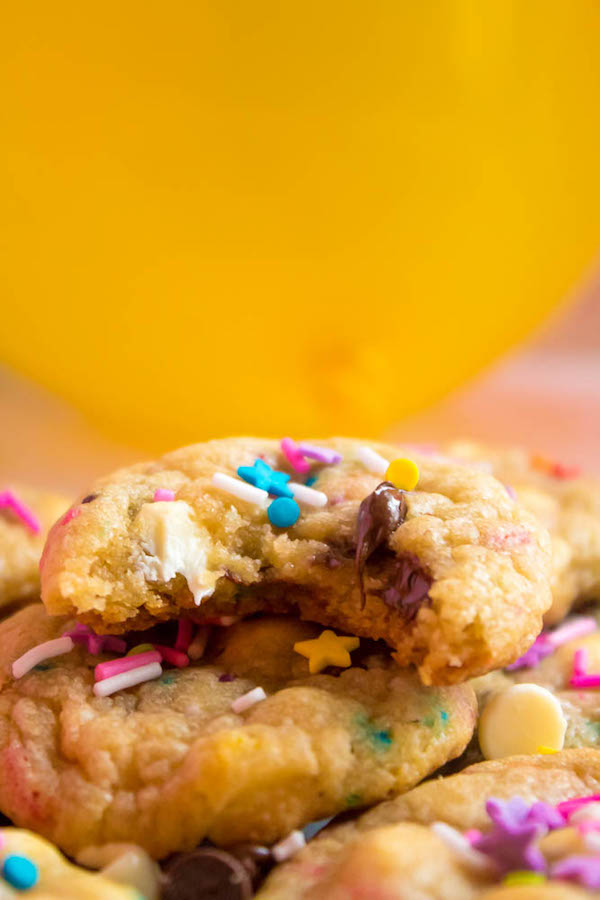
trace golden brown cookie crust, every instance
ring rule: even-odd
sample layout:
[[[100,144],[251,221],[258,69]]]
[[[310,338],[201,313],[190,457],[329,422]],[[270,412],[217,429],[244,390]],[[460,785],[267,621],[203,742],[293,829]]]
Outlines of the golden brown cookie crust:
[[[239,465],[251,465],[259,455],[278,470],[291,471],[276,442],[242,437],[183,448],[156,461],[122,470],[92,487],[93,502],[76,506],[67,520],[53,527],[43,556],[42,597],[50,614],[73,614],[99,631],[117,631],[148,627],[156,620],[177,617],[183,610],[195,616],[245,615],[264,608],[277,612],[299,611],[301,616],[361,636],[386,640],[401,665],[415,664],[424,683],[452,683],[506,664],[524,652],[541,628],[541,618],[549,603],[549,537],[492,476],[469,468],[416,456],[421,476],[415,490],[404,495],[407,509],[405,520],[390,531],[365,565],[363,598],[355,564],[358,507],[382,480],[357,459],[358,442],[342,438],[319,442],[343,454],[340,464],[316,468],[318,489],[328,496],[328,506],[318,509],[303,506],[297,524],[284,530],[271,525],[264,510],[226,494],[211,483],[214,472],[235,475]],[[156,521],[152,503],[155,490],[162,488],[175,492],[180,521],[189,516],[182,539],[194,557],[188,569],[205,579],[207,595],[195,599],[183,574],[161,581],[162,561],[148,551],[148,520]],[[387,459],[396,458],[399,449],[378,443],[370,446]],[[415,584],[422,588],[419,602],[409,601]]]

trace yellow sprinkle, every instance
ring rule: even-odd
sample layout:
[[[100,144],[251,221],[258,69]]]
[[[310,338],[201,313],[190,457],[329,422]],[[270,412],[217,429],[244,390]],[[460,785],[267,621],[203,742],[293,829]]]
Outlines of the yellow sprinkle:
[[[294,651],[309,659],[309,672],[314,675],[329,665],[348,668],[351,664],[350,652],[359,648],[360,642],[359,637],[339,636],[330,630],[324,630],[318,638],[300,642],[294,643]]]
[[[554,754],[558,752],[557,750],[553,748],[546,745],[541,745],[537,747],[536,753],[541,754]]]
[[[390,482],[397,488],[401,490],[410,491],[414,490],[419,480],[419,471],[417,465],[413,460],[406,458],[399,458],[392,461],[388,467],[385,476],[385,480]]]
[[[137,655],[138,654],[154,650],[154,646],[148,643],[144,643],[135,646],[128,651],[127,656]]]
[[[541,873],[525,870],[517,870],[507,874],[503,880],[503,884],[508,886],[540,884],[546,882],[546,876]]]

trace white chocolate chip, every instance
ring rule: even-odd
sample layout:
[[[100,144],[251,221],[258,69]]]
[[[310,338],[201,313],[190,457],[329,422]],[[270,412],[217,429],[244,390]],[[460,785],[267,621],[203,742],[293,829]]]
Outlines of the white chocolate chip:
[[[559,751],[563,748],[567,723],[559,701],[550,691],[538,685],[525,683],[514,685],[493,696],[484,709],[480,720],[478,732],[481,751],[486,759],[493,759],[522,754],[536,754],[541,746]]]
[[[160,868],[142,848],[133,844],[116,843],[100,846],[90,846],[82,850],[77,857],[77,863],[95,869],[102,869],[101,875],[115,882],[133,887],[141,893],[145,900],[159,900],[160,892]]]
[[[211,571],[208,566],[208,554],[212,543],[206,529],[196,524],[193,518],[193,509],[184,501],[159,501],[142,505],[134,524],[143,553],[141,566],[147,581],[168,582],[178,574],[184,576],[197,606],[213,592],[215,584],[221,571]]]

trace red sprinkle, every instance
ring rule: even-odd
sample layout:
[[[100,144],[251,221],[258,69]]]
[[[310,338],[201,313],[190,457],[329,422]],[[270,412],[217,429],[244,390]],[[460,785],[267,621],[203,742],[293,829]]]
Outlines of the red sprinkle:
[[[186,653],[181,652],[173,648],[162,645],[153,644],[156,650],[161,656],[163,660],[178,668],[182,668],[188,666],[190,661]]]
[[[178,622],[178,630],[175,644],[175,648],[177,651],[186,652],[188,649],[192,640],[194,626],[192,621],[190,619],[180,618]]]

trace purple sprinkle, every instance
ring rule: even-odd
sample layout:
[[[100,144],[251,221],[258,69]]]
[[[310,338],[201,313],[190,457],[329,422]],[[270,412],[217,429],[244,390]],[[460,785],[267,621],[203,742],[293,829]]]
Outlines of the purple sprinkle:
[[[98,495],[96,494],[89,494],[81,500],[81,504],[86,504],[91,502],[96,499]]]
[[[507,493],[511,499],[516,500],[517,500],[517,496],[516,492],[512,486],[507,484],[504,484]]]
[[[528,650],[519,659],[505,668],[509,671],[517,670],[523,668],[534,668],[546,657],[552,654],[555,649],[546,634],[540,634]]]
[[[224,673],[218,677],[219,682],[231,682],[235,681],[237,676],[233,675],[235,674]]]
[[[564,817],[546,804],[536,803],[531,806],[518,796],[506,801],[490,797],[486,804],[486,809],[495,826],[490,831],[473,841],[472,846],[489,856],[496,864],[502,874],[517,870],[546,871],[547,862],[535,842],[552,828],[564,825]]]
[[[302,442],[297,445],[297,449],[305,456],[326,464],[334,464],[339,463],[342,459],[342,455],[330,449],[316,446],[309,443]]]
[[[551,870],[551,874],[552,878],[574,881],[580,885],[592,889],[596,889],[600,888],[600,856],[571,855],[565,858],[554,865]]]

